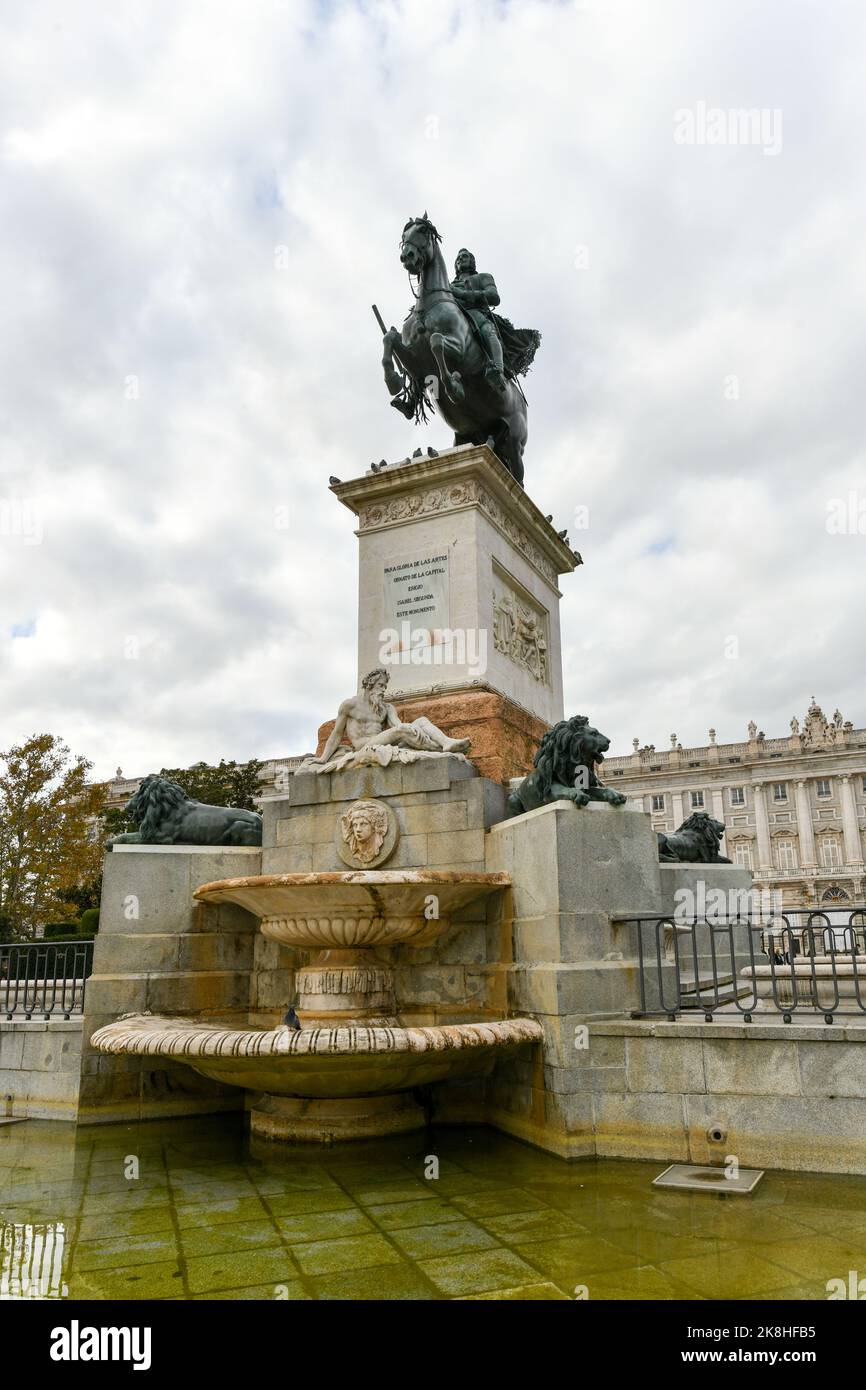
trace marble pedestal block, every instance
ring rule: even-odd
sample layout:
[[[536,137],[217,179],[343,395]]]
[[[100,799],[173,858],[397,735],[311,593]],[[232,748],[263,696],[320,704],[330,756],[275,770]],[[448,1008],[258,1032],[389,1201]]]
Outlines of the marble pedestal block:
[[[593,1030],[596,1020],[627,1016],[641,1004],[636,932],[624,919],[661,909],[662,893],[656,838],[649,815],[596,803],[582,808],[560,801],[494,826],[487,838],[487,867],[511,875],[513,890],[503,906],[502,939],[511,943],[512,959],[508,981],[509,1011],[534,1016],[545,1031],[544,1057],[531,1068],[519,1061],[501,1063],[488,1089],[489,1117],[494,1124],[542,1147],[573,1157],[594,1153],[592,1086],[617,1083],[603,1064],[604,1044],[594,1045]]]
[[[380,665],[390,670],[390,696],[402,699],[471,690],[493,692],[547,725],[563,717],[558,578],[573,571],[580,561],[488,447],[466,445],[333,486],[334,494],[358,517],[359,555],[359,676]]]

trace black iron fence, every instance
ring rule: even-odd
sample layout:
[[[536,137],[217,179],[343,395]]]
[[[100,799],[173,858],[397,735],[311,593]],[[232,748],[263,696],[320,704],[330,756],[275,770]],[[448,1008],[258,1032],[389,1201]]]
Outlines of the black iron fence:
[[[640,1014],[675,1017],[700,1015],[709,1022],[717,1015],[738,1016],[745,1022],[768,1021],[780,1014],[785,1023],[797,1016],[820,1015],[829,1023],[837,1016],[866,1014],[866,905],[838,909],[791,909],[770,914],[758,911],[734,915],[644,916],[628,919],[636,932],[640,982]]]
[[[94,941],[64,942],[40,942],[0,945],[0,1017],[31,1019],[35,1017],[47,1019],[59,1014],[65,1019],[83,1011],[85,984],[92,972]]]

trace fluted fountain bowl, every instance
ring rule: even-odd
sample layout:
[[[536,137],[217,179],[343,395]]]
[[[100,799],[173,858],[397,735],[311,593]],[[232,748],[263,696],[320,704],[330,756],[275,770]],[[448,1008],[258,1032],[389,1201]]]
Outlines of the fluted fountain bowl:
[[[347,949],[404,944],[428,945],[449,928],[452,916],[474,902],[508,886],[511,880],[506,873],[416,870],[293,873],[234,878],[203,884],[193,896],[203,903],[232,902],[260,917],[262,934],[287,946],[305,949]]]
[[[94,1032],[91,1045],[101,1052],[171,1059],[185,1064],[210,1079],[249,1091],[251,1134],[263,1139],[325,1143],[407,1132],[424,1125],[428,1117],[419,1101],[419,1088],[457,1078],[489,1075],[497,1059],[535,1047],[542,1039],[542,1026],[531,1018],[516,1018],[428,1027],[351,1025],[309,1029],[237,1030],[196,1020],[142,1015],[120,1019]]]

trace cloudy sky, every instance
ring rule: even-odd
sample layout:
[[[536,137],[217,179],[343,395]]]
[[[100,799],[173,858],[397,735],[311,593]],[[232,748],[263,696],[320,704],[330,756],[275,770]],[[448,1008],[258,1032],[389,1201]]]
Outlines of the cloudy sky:
[[[417,430],[388,407],[370,301],[400,322],[410,301],[396,251],[403,222],[427,208],[442,233],[447,260],[465,243],[497,278],[505,314],[544,333],[529,393],[528,491],[583,551],[585,566],[562,586],[566,712],[587,711],[625,753],[633,736],[663,746],[674,729],[683,743],[742,738],[749,718],[777,736],[811,696],[865,725],[863,610],[866,546],[864,363],[866,359],[865,9],[860,0],[580,0],[423,0],[310,3],[298,0],[5,1],[0,8],[0,746],[48,729],[94,760],[96,774],[304,751],[355,680],[356,549],[351,516],[328,492],[327,480],[450,438],[442,421]],[[764,113],[746,136],[731,111]]]

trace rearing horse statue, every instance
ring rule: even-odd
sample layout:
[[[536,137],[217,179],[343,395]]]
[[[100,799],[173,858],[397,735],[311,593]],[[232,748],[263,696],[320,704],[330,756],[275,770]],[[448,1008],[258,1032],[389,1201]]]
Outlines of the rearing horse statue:
[[[426,420],[425,407],[434,399],[440,414],[455,432],[454,443],[488,444],[520,484],[524,474],[523,454],[527,436],[527,403],[516,374],[527,369],[540,339],[535,330],[515,330],[505,319],[495,318],[497,329],[507,335],[504,375],[493,367],[482,334],[452,288],[440,247],[441,237],[426,214],[409,221],[402,232],[400,263],[418,282],[416,305],[403,324],[402,332],[393,326],[383,334],[383,369],[392,404],[409,419]]]

